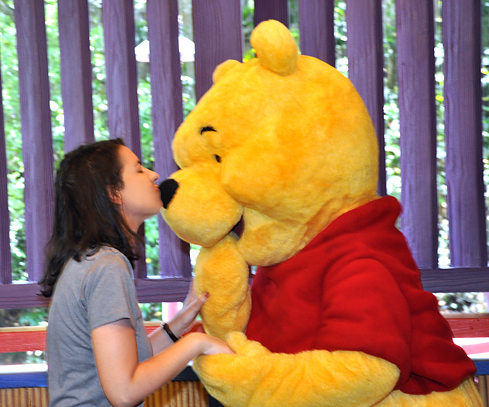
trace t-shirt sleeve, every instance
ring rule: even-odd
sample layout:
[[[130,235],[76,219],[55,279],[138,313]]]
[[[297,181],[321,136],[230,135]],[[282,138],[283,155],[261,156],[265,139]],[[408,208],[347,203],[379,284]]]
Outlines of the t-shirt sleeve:
[[[136,293],[129,267],[123,258],[119,255],[111,253],[100,257],[94,260],[92,265],[83,285],[83,299],[87,312],[90,331],[107,324],[126,318],[130,320],[133,327],[136,327],[135,315],[137,304]]]

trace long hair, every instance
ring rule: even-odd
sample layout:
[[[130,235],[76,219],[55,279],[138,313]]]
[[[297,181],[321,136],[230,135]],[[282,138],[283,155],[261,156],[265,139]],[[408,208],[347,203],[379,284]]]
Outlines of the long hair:
[[[125,144],[120,138],[83,145],[67,154],[60,164],[55,181],[55,205],[53,231],[47,246],[47,254],[44,277],[39,281],[42,296],[49,297],[53,294],[54,287],[66,263],[71,259],[80,262],[84,253],[95,253],[101,246],[110,246],[122,252],[132,264],[139,257],[132,243],[137,236],[129,227],[111,197],[123,188],[121,173],[122,165],[119,160],[118,149]]]

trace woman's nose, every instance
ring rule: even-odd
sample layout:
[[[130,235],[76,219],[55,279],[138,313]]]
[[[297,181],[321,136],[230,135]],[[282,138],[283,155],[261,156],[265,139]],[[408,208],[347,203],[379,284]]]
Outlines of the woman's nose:
[[[178,182],[173,179],[169,178],[161,183],[159,186],[161,196],[161,200],[165,209],[167,209],[167,208],[176,192],[179,186]]]
[[[151,171],[150,177],[153,182],[156,183],[159,179],[160,178],[158,173],[157,173],[153,171]]]
[[[143,170],[153,183],[155,183],[157,182],[159,178],[159,174],[154,171],[151,170],[145,167],[143,167]]]

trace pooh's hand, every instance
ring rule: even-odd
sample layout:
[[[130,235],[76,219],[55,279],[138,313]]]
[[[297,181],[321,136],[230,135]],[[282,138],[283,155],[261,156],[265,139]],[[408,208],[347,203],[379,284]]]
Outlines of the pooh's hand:
[[[372,406],[390,394],[395,386],[399,377],[399,369],[389,362],[360,352],[342,351],[331,352],[318,350],[303,352],[295,355],[272,353],[257,342],[248,340],[243,333],[233,332],[228,336],[228,342],[236,355],[224,355],[200,356],[194,362],[193,367],[209,393],[227,407],[282,407],[286,406],[305,407]]]

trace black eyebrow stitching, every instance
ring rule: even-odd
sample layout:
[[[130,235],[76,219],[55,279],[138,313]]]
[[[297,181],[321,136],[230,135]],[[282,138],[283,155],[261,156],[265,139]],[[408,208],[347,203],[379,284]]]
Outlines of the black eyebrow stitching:
[[[207,126],[203,127],[200,131],[201,136],[203,132],[209,131],[218,132],[212,127],[210,126]]]

